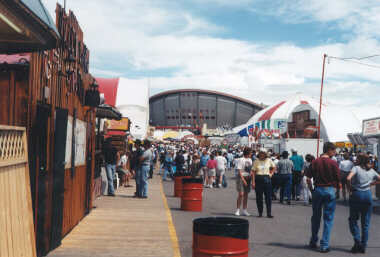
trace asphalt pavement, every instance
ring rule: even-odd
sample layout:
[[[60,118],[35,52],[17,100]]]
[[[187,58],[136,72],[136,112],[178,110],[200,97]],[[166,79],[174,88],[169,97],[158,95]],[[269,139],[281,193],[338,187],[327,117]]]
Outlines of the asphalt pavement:
[[[277,257],[302,257],[306,256],[310,257],[324,255],[316,251],[311,250],[306,247],[310,237],[310,219],[312,211],[311,206],[304,206],[302,202],[295,202],[290,206],[281,204],[277,201],[273,202],[272,213],[275,217],[271,219],[265,217],[261,218],[256,217],[258,214],[255,199],[255,192],[251,191],[249,195],[248,210],[252,216],[248,217],[241,216],[249,221],[250,226],[249,230],[249,245],[250,249],[249,256],[262,257],[266,256]],[[180,198],[173,197],[174,182],[163,182],[164,189],[172,215],[178,238],[182,257],[192,257],[192,223],[193,219],[201,217],[219,216],[228,217],[235,217],[233,214],[236,209],[236,203],[237,193],[235,187],[235,181],[230,171],[228,177],[228,188],[204,189],[203,202],[203,212],[186,212],[180,210]],[[351,256],[350,250],[353,244],[352,236],[349,231],[348,222],[348,207],[342,201],[338,201],[330,243],[331,253],[324,254],[328,256]],[[373,214],[371,222],[370,236],[366,256],[378,257],[380,250],[380,215]]]

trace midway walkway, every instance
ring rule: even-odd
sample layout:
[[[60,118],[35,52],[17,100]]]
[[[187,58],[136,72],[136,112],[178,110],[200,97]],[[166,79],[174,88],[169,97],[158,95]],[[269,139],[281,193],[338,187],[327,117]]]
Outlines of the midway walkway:
[[[139,256],[150,257],[167,257],[169,256],[180,257],[178,242],[170,211],[164,194],[160,177],[156,175],[152,180],[149,180],[149,199],[137,199],[132,197],[136,187],[127,188],[122,187],[116,192],[117,196],[113,197],[103,196],[95,201],[96,208],[86,217],[79,224],[68,236],[64,238],[61,246],[49,254],[48,257],[104,257],[108,256],[117,257]]]

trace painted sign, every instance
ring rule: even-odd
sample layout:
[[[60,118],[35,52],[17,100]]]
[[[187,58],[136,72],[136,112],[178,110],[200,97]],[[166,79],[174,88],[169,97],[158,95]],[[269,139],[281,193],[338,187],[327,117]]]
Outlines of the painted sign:
[[[123,118],[119,121],[113,120],[109,120],[108,123],[108,130],[116,130],[129,131],[130,127],[130,122],[128,118]]]
[[[375,119],[364,120],[363,123],[363,136],[367,136],[365,137],[372,136],[379,136],[380,134],[380,118],[373,118]]]

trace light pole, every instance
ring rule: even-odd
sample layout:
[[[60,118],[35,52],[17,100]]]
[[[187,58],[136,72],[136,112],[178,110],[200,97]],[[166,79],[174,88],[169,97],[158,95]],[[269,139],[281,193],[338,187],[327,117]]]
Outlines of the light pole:
[[[320,131],[321,119],[322,103],[323,89],[324,83],[325,65],[327,54],[324,54],[323,59],[322,77],[321,83],[320,94],[320,104],[319,111],[318,128],[318,134],[317,149],[317,153],[316,158],[320,157],[319,156],[319,152],[320,136]]]

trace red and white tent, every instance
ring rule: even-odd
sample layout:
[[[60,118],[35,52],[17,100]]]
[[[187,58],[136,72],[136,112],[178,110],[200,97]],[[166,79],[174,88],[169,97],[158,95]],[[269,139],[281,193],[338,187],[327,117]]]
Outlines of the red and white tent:
[[[115,107],[121,112],[123,117],[129,118],[131,122],[130,133],[134,138],[143,139],[146,137],[149,123],[149,88],[147,82],[142,80],[141,81],[131,80],[124,78],[95,78],[99,85],[99,91],[104,94],[105,99],[105,103]]]
[[[316,120],[316,126],[318,123],[319,101],[311,97],[298,93],[262,110],[253,116],[244,126],[244,128],[239,130],[239,135],[249,134],[256,130],[281,134],[288,132],[288,123],[293,122],[292,118],[293,118],[292,114],[296,112],[306,111],[306,110],[310,111],[310,119]],[[348,141],[347,134],[349,133],[361,131],[361,124],[360,122],[353,113],[345,108],[329,103],[324,103],[322,106],[321,119],[321,138],[325,141],[337,142]],[[316,129],[314,126],[307,129]]]

